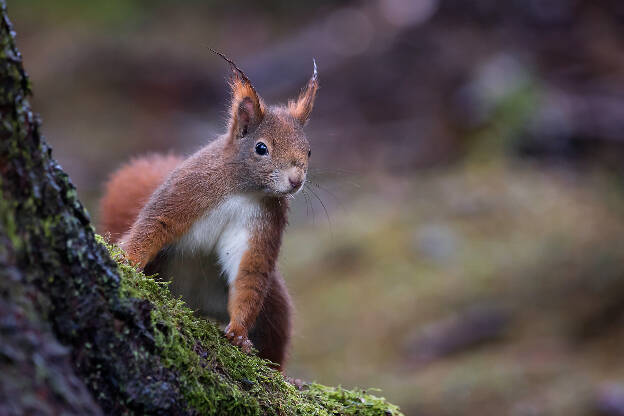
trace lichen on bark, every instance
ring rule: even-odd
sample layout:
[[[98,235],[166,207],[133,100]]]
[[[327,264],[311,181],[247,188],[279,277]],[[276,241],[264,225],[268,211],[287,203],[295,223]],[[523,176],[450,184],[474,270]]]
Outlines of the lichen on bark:
[[[40,131],[40,122],[28,103],[30,87],[15,41],[4,0],[0,0],[0,375],[0,414],[140,414],[173,415],[216,414],[248,415],[271,414],[351,414],[355,415],[398,414],[398,408],[365,393],[311,384],[300,392],[258,357],[246,355],[227,343],[216,326],[194,316],[181,300],[171,297],[167,287],[154,278],[145,276],[123,263],[118,250],[98,240],[72,183],[54,159]]]

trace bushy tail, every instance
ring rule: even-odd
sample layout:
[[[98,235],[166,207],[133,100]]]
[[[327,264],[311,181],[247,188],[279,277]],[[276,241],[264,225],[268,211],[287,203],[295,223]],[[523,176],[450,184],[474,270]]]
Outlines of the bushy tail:
[[[104,195],[99,204],[100,216],[98,232],[105,236],[110,236],[111,242],[116,242],[131,228],[141,209],[149,199],[151,195],[173,169],[181,163],[182,159],[173,155],[164,155],[155,154],[133,159],[112,174],[105,186]]]

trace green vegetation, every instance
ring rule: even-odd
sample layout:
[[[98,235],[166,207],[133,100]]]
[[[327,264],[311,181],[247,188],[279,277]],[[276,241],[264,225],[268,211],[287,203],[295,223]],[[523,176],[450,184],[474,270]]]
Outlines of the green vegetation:
[[[124,262],[122,249],[109,245],[99,235],[97,239],[109,249],[112,257],[117,261],[121,278],[121,298],[148,300],[152,306],[151,315],[156,347],[160,352],[162,363],[171,368],[179,375],[181,390],[189,405],[201,414],[254,415],[266,414],[311,415],[400,415],[398,408],[377,397],[358,391],[327,387],[314,383],[304,385],[301,391],[285,380],[281,374],[268,366],[268,362],[253,355],[247,355],[229,344],[216,325],[201,318],[197,318],[181,299],[174,298],[170,293],[166,282],[159,281],[156,276],[146,276]]]

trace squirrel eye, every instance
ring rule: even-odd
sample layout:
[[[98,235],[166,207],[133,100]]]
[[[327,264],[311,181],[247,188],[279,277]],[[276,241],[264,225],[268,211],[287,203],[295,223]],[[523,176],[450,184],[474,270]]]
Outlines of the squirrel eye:
[[[311,150],[309,150],[308,153],[308,159],[311,155]]]
[[[255,147],[255,149],[256,153],[262,156],[268,154],[268,149],[265,143],[261,142],[258,142]]]

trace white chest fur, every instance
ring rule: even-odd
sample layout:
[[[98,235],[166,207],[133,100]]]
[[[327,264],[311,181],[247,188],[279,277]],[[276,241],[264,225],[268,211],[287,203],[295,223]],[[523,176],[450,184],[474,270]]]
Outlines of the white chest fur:
[[[257,196],[240,194],[230,196],[213,209],[205,214],[194,223],[191,228],[175,245],[175,249],[178,255],[189,256],[211,253],[216,254],[220,267],[230,285],[236,277],[242,257],[249,247],[249,240],[251,233],[251,225],[261,212]]]

